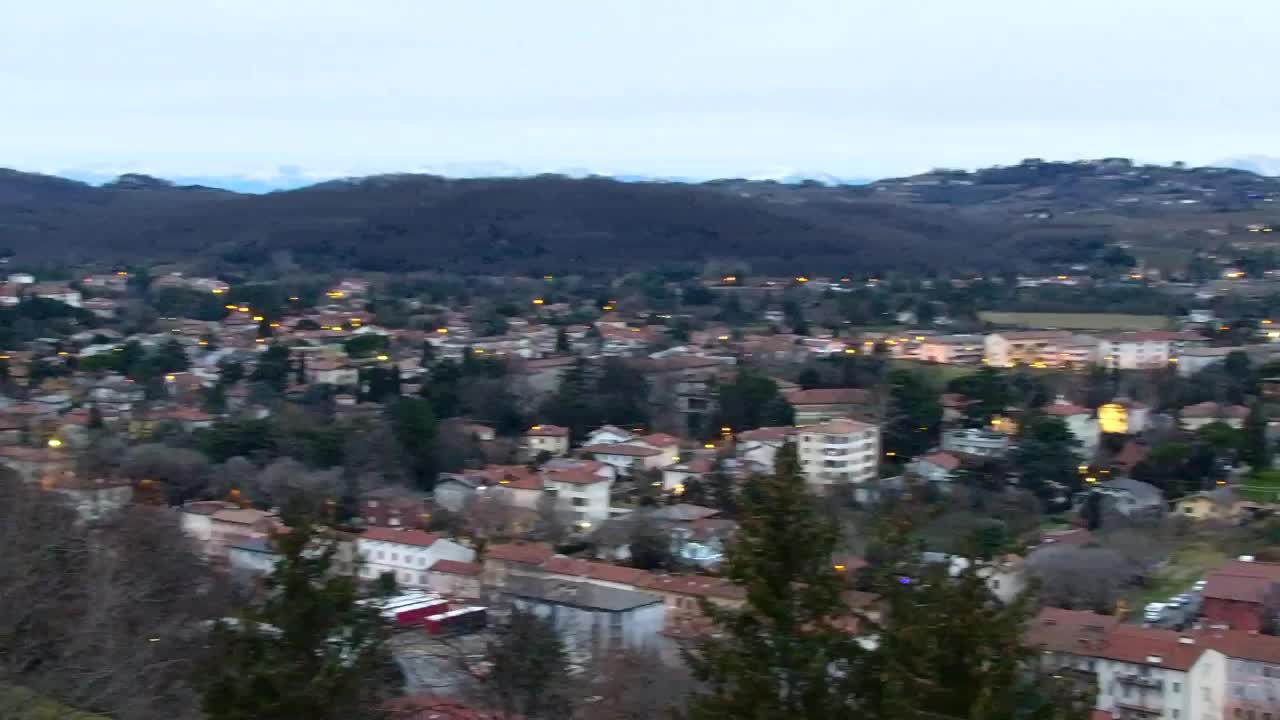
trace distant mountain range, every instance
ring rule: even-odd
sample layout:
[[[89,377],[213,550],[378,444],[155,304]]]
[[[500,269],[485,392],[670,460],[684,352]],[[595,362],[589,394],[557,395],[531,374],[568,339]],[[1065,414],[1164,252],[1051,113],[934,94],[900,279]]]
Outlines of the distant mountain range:
[[[695,184],[717,179],[711,176],[671,175],[597,171],[581,168],[561,168],[546,170],[531,170],[502,163],[478,163],[474,164],[446,164],[421,167],[396,174],[437,176],[458,179],[486,179],[531,177],[550,174],[572,178],[605,177],[624,182],[671,182]],[[174,185],[195,185],[253,194],[296,189],[321,182],[353,176],[346,173],[310,170],[294,166],[281,166],[262,171],[243,174],[187,174],[165,175]],[[745,179],[796,185],[807,183],[816,183],[829,186],[862,185],[872,181],[864,177],[846,177],[820,172],[807,172],[788,168],[769,172],[748,174]],[[118,169],[85,168],[56,171],[54,175],[95,185],[111,182],[121,175],[157,175],[145,169]]]
[[[1266,176],[1280,176],[1280,158],[1254,154],[1223,159],[1214,163],[1215,166],[1231,168],[1247,171]]]
[[[686,178],[602,177],[585,171],[532,175],[502,165],[439,169],[482,174],[474,179],[415,173],[321,180],[325,174],[292,167],[238,178],[191,176],[165,180],[137,173],[80,180],[0,169],[0,249],[12,251],[15,265],[61,262],[134,263],[145,260],[180,261],[214,272],[271,265],[317,271],[355,269],[382,271],[437,270],[472,273],[628,271],[659,268],[703,269],[710,261],[743,261],[755,272],[843,273],[933,269],[953,272],[1044,267],[1044,263],[1078,262],[1114,243],[1165,248],[1170,243],[1217,243],[1224,224],[1280,221],[1280,180],[1241,170],[1154,166],[1111,158],[1090,161],[1056,162],[1037,160],[973,171],[943,170],[868,183],[788,170],[751,178],[696,182]]]

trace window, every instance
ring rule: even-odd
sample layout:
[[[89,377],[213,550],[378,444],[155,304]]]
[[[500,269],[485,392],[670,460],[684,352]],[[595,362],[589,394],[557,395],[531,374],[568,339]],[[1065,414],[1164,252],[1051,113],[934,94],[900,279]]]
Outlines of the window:
[[[399,557],[398,553],[393,552],[392,554],[391,552],[391,559],[394,563],[399,561]]]
[[[1181,689],[1181,684],[1178,682],[1173,682],[1172,685],[1172,689],[1174,693],[1180,693]]]
[[[574,507],[584,507],[587,503],[587,499],[580,497],[571,497],[571,502]]]
[[[378,551],[377,552],[377,559],[381,560],[384,559],[384,552],[380,550]]]
[[[427,576],[424,572],[423,574],[420,574],[419,579],[420,584],[426,585],[427,583]]]

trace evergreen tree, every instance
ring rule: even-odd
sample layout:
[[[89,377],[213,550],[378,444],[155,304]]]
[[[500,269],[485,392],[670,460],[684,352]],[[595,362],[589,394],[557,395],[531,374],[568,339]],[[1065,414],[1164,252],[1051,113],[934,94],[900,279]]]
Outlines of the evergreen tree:
[[[1243,426],[1240,441],[1240,458],[1247,463],[1256,471],[1260,471],[1270,468],[1271,460],[1271,455],[1266,436],[1267,426],[1267,417],[1261,401],[1256,401],[1252,405]]]
[[[506,622],[496,627],[486,653],[492,669],[483,676],[482,685],[484,699],[491,702],[506,717],[522,717],[531,720],[560,720],[572,716],[568,683],[569,671],[567,652],[556,630],[550,622],[530,612],[513,610]]]
[[[278,391],[283,391],[287,384],[289,369],[289,351],[284,345],[273,344],[259,356],[258,362],[251,376],[252,380],[263,383]]]
[[[423,369],[431,367],[435,359],[435,350],[430,342],[424,340],[422,345],[419,366]]]
[[[817,510],[801,476],[795,448],[789,444],[780,451],[774,475],[750,480],[740,498],[739,531],[727,554],[726,575],[746,591],[746,604],[740,608],[721,608],[705,601],[702,607],[717,631],[687,656],[695,677],[705,685],[690,706],[692,720],[793,719],[832,720],[859,717],[841,671],[859,651],[855,642],[837,623],[849,615],[842,597],[843,582],[830,563],[836,540],[836,530]]]
[[[95,405],[90,405],[87,423],[88,430],[93,431],[99,431],[105,428],[104,418],[99,408]]]
[[[942,415],[942,409],[937,393],[916,373],[906,370],[896,370],[889,375],[890,403],[888,420],[884,432],[884,447],[887,452],[893,452],[899,460],[907,460],[927,451],[937,441]]]
[[[258,322],[256,334],[256,338],[263,338],[263,339],[272,337],[275,334],[269,322],[265,317]]]
[[[275,536],[276,549],[283,556],[265,582],[265,600],[245,610],[235,621],[218,623],[211,636],[212,654],[199,679],[202,709],[210,720],[366,720],[381,717],[383,701],[398,682],[398,672],[385,647],[389,632],[375,607],[361,604],[354,577],[331,571],[337,544],[319,537],[307,519],[298,519],[288,533]]]
[[[294,372],[294,380],[297,385],[306,385],[306,356],[300,353],[296,357],[293,368]]]
[[[591,398],[594,383],[588,362],[584,358],[579,358],[561,377],[555,393],[542,405],[542,412],[549,422],[569,428],[571,439],[580,440],[596,425]]]
[[[555,349],[557,353],[564,353],[566,354],[571,352],[571,347],[570,342],[566,328],[561,327],[557,329]]]
[[[1050,483],[1060,483],[1072,491],[1078,490],[1081,482],[1077,469],[1078,463],[1076,452],[1079,442],[1060,418],[1027,412],[1021,428],[1018,447],[1013,456],[1014,463],[1022,469],[1022,486],[1044,499],[1055,494]]]
[[[400,397],[390,408],[391,421],[393,432],[405,457],[405,465],[413,475],[419,487],[428,491],[434,484],[437,465],[434,446],[438,427],[430,402],[424,399]]]

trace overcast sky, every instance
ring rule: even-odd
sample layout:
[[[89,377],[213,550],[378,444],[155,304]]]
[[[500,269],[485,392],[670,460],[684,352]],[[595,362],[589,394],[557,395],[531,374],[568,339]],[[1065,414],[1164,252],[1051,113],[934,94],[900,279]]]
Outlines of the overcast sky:
[[[164,174],[273,174],[281,166],[327,175],[503,164],[530,170],[577,168],[616,173],[748,176],[795,170],[853,176],[904,174],[940,166],[972,167],[1034,156],[1065,159],[1118,155],[1153,161],[1205,162],[1250,153],[1280,155],[1280,61],[1276,53],[1280,1],[1259,0],[464,0],[47,0],[0,3],[0,165],[43,171],[139,169]]]

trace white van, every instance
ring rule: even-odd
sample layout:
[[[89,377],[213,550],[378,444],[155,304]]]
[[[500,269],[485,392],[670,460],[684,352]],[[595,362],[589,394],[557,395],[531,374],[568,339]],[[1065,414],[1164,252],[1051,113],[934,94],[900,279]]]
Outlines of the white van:
[[[1150,623],[1158,622],[1164,615],[1166,608],[1166,603],[1153,602],[1146,605],[1144,609],[1144,613],[1143,617],[1145,622]]]

